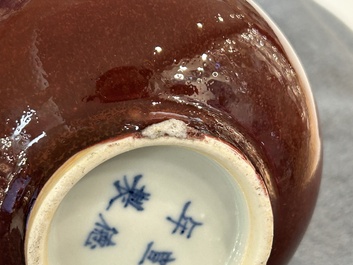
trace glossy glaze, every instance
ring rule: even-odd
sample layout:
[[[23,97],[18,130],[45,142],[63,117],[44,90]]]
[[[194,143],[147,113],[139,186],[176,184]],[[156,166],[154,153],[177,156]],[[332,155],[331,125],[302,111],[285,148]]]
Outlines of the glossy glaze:
[[[275,220],[275,234],[273,250],[268,264],[285,264],[293,254],[309,222],[316,200],[321,172],[320,145],[315,111],[310,93],[292,66],[282,45],[266,21],[246,1],[111,1],[66,0],[62,1],[32,0],[18,10],[6,3],[1,4],[9,7],[0,20],[0,89],[1,93],[0,116],[0,248],[0,264],[17,265],[24,264],[23,245],[28,214],[40,190],[56,169],[77,152],[96,143],[133,134],[138,135],[146,126],[171,118],[180,119],[197,130],[194,136],[213,135],[237,147],[250,159],[264,179],[270,193]]]

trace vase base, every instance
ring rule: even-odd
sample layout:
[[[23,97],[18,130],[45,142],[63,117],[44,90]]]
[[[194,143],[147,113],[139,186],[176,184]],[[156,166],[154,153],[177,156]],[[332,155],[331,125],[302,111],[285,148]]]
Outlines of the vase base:
[[[31,213],[26,238],[26,265],[43,264],[51,265],[104,264],[143,264],[154,263],[165,264],[172,262],[185,265],[192,264],[214,265],[237,264],[265,264],[271,251],[273,234],[273,221],[271,205],[264,183],[244,156],[232,147],[217,139],[206,136],[196,139],[190,139],[178,130],[174,131],[164,123],[163,128],[156,124],[145,130],[142,137],[129,136],[125,138],[102,143],[82,151],[70,159],[55,173],[42,190]],[[171,132],[166,134],[163,130]]]

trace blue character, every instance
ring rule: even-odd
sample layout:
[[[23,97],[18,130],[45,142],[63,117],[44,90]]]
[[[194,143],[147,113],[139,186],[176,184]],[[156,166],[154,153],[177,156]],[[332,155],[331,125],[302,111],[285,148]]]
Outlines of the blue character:
[[[140,265],[144,263],[147,260],[151,262],[152,263],[158,263],[161,265],[166,265],[166,264],[175,260],[175,258],[172,258],[172,252],[160,251],[151,250],[154,242],[150,242],[147,246],[147,248],[142,258],[138,264]]]
[[[167,217],[167,220],[175,224],[175,228],[173,229],[172,234],[176,233],[179,229],[181,235],[182,235],[186,232],[187,232],[186,236],[188,237],[186,238],[190,238],[195,227],[197,226],[201,226],[202,224],[203,223],[194,221],[192,217],[190,217],[186,216],[186,212],[191,203],[191,201],[187,201],[189,202],[186,202],[183,208],[178,220],[174,220],[170,217]]]
[[[103,248],[105,247],[112,246],[116,245],[116,243],[112,241],[112,237],[118,233],[117,229],[113,227],[110,227],[104,219],[102,214],[99,214],[100,220],[100,222],[96,222],[95,224],[95,228],[91,231],[87,238],[85,242],[85,246],[87,246],[91,248],[91,249],[95,249],[97,247]]]
[[[115,186],[118,192],[118,195],[112,198],[109,202],[108,206],[105,210],[109,210],[113,203],[117,200],[121,199],[124,204],[124,207],[128,207],[129,205],[133,207],[137,210],[140,211],[144,210],[142,206],[143,202],[149,200],[149,198],[150,194],[144,191],[145,187],[145,186],[140,187],[142,188],[137,188],[139,180],[142,178],[142,175],[136,175],[134,178],[132,185],[129,184],[126,176],[125,175],[122,183],[120,180],[114,182],[114,186]]]

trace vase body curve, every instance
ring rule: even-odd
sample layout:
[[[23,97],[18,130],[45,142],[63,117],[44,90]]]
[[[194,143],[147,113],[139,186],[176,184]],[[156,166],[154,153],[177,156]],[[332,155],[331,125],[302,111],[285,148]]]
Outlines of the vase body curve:
[[[0,251],[7,254],[0,256],[0,264],[19,265],[26,264],[26,235],[31,209],[36,206],[37,197],[50,180],[66,162],[81,152],[99,144],[117,142],[127,139],[148,139],[160,146],[159,139],[181,139],[185,146],[200,141],[200,151],[203,139],[215,139],[235,150],[249,163],[260,178],[269,201],[273,223],[273,235],[267,265],[286,264],[298,245],[310,220],[317,197],[321,173],[321,148],[315,107],[307,80],[295,55],[284,38],[257,6],[246,1],[93,1],[55,1],[31,0],[18,7],[8,6],[0,21],[0,89],[1,93],[0,126]],[[145,251],[157,246],[157,242],[152,241]],[[193,209],[193,203],[183,205],[186,209]],[[148,255],[139,262],[147,263]],[[158,127],[159,123],[168,127]]]

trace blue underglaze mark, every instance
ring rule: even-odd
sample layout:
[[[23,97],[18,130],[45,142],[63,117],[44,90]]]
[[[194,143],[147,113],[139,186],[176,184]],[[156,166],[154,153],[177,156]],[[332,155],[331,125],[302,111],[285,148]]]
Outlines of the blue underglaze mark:
[[[89,247],[90,249],[94,249],[98,247],[103,248],[116,245],[116,243],[111,239],[114,235],[118,234],[118,230],[114,227],[110,227],[106,221],[104,219],[102,214],[99,214],[100,222],[96,222],[95,224],[95,228],[90,232],[85,242],[85,246]]]
[[[137,175],[134,177],[132,185],[130,185],[126,176],[127,175],[125,175],[122,182],[119,180],[114,182],[114,186],[115,186],[118,192],[118,195],[114,197],[110,200],[106,210],[109,210],[113,203],[117,200],[121,199],[122,203],[123,203],[125,208],[129,206],[133,206],[136,210],[141,211],[145,209],[142,206],[144,201],[150,200],[149,199],[150,194],[144,191],[145,187],[145,186],[140,187],[142,188],[137,188],[138,183],[139,181],[142,177],[142,175]]]
[[[186,216],[186,212],[191,203],[191,201],[187,201],[189,202],[186,202],[183,208],[179,218],[178,220],[174,220],[170,217],[167,217],[166,219],[171,222],[175,224],[175,228],[173,229],[172,234],[177,233],[175,232],[180,231],[180,233],[182,236],[185,232],[188,239],[189,238],[190,238],[195,227],[203,225],[203,223],[194,221],[192,217],[190,217]]]
[[[158,251],[152,250],[152,247],[154,243],[153,241],[148,244],[145,252],[142,258],[138,264],[140,265],[145,263],[144,262],[147,260],[151,262],[152,263],[158,263],[161,265],[165,265],[170,262],[174,261],[176,259],[171,257],[173,253],[171,252],[162,251]]]

